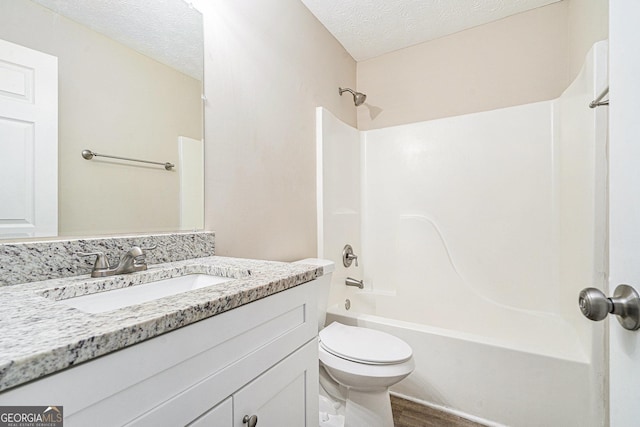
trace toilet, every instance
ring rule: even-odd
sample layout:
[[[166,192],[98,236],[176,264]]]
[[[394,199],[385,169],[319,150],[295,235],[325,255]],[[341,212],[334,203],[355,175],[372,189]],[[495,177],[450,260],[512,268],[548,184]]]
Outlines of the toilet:
[[[328,260],[316,259],[304,259],[297,263],[322,266],[325,274],[319,278],[318,313],[319,347],[321,409],[320,426],[373,427],[393,427],[393,423],[389,393],[389,387],[397,383],[409,375],[415,367],[411,347],[399,338],[383,332],[367,328],[345,325],[335,322],[325,327],[326,312],[334,263]],[[328,401],[333,402],[334,414],[322,414],[322,408],[326,408]]]

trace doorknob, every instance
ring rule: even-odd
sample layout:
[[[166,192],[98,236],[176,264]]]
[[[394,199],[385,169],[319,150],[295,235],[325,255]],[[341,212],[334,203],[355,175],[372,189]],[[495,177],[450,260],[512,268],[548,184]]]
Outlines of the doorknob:
[[[609,313],[615,314],[619,322],[625,329],[632,330],[640,329],[640,296],[634,288],[628,285],[622,284],[615,289],[613,297],[607,298],[603,292],[596,288],[585,288],[580,292],[578,301],[580,309],[584,316],[592,320],[597,321],[603,320]]]

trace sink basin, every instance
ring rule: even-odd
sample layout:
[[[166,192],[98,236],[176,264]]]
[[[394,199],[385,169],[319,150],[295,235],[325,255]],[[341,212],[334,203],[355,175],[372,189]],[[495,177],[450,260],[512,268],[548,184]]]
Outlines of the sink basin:
[[[118,309],[193,290],[224,283],[233,280],[232,278],[200,274],[191,274],[184,276],[161,280],[149,283],[138,285],[61,300],[59,302],[68,306],[90,313],[100,313]]]

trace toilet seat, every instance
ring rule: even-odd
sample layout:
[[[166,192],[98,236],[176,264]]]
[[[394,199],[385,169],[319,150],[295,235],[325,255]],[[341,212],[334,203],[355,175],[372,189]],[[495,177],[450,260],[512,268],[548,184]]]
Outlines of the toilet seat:
[[[412,355],[412,350],[410,346],[399,338],[383,332],[371,329],[345,325],[335,322],[319,332],[320,347],[327,352],[338,357],[352,362],[370,365],[390,365],[401,364],[411,359]]]
[[[337,356],[327,351],[319,344],[319,359],[321,364],[334,381],[349,388],[368,390],[387,388],[400,381],[412,372],[416,366],[413,358],[401,363],[393,364],[367,364],[351,361]]]

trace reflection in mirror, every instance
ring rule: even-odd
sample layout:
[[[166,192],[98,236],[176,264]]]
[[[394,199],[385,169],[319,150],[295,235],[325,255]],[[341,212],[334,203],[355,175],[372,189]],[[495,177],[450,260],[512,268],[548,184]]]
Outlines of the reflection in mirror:
[[[24,167],[0,174],[0,206],[10,206],[9,196],[20,200],[11,211],[0,208],[0,239],[35,237],[40,236],[25,227],[6,227],[12,221],[28,222],[33,217],[34,199],[27,199],[24,188],[33,188],[32,180],[44,177],[47,182],[57,182],[57,235],[76,236],[203,229],[203,130],[202,117],[203,43],[201,14],[182,0],[0,0],[0,39],[25,50],[57,58],[57,119],[58,160],[50,159],[57,168],[57,175],[44,169]],[[17,164],[29,163],[30,150],[39,146],[17,148],[29,132],[15,125],[28,122],[11,115],[22,107],[3,108],[2,98],[14,97],[12,86],[21,88],[26,80],[12,72],[21,65],[0,56],[0,154],[13,153]],[[81,154],[86,148],[103,154],[177,164],[170,172],[160,166],[103,158],[84,160]],[[36,123],[31,127],[33,135],[41,135],[45,129]],[[56,92],[51,84],[46,91]]]

